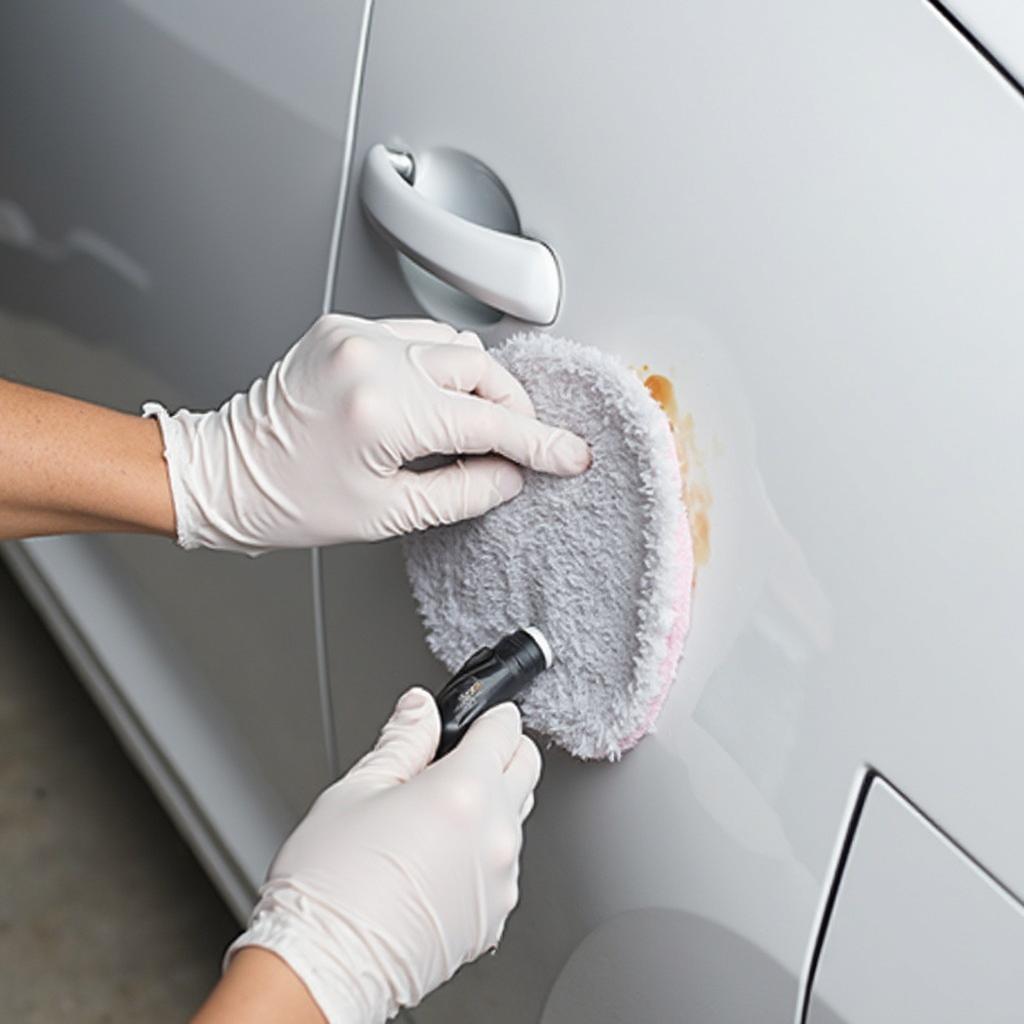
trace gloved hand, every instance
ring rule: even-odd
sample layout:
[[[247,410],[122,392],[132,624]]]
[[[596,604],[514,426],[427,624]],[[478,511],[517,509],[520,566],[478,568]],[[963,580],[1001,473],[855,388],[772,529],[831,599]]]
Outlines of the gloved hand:
[[[142,413],[158,418],[162,432],[181,547],[207,547],[258,554],[277,547],[304,547],[356,540],[374,540],[478,515],[519,493],[523,475],[513,462],[558,475],[577,475],[590,465],[587,443],[572,434],[537,422],[530,399],[515,379],[485,352],[477,335],[427,320],[368,320],[329,314],[321,318],[267,374],[213,412],[196,413],[184,409],[171,416],[158,403],[146,403]],[[434,453],[480,456],[419,474],[403,468],[407,462]]]
[[[518,900],[517,880],[523,821],[530,812],[542,762],[536,745],[522,734],[518,709],[510,703],[492,709],[475,722],[456,749],[432,765],[441,726],[434,700],[424,689],[412,689],[400,699],[375,748],[320,796],[275,859],[246,932],[229,948],[225,963],[241,948],[256,945],[275,952],[299,975],[330,1024],[376,1024],[415,1004],[463,965],[498,943],[506,918]]]

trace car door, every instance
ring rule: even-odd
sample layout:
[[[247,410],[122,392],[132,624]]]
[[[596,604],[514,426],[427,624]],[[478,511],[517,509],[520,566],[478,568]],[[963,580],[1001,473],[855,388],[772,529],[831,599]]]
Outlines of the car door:
[[[657,732],[616,764],[583,764],[551,749],[526,835],[521,902],[497,955],[463,972],[416,1011],[417,1020],[792,1020],[800,1011],[850,815],[867,768],[879,770],[1013,892],[1024,892],[1024,822],[1012,809],[1024,758],[1018,735],[1022,659],[1014,617],[1024,598],[1023,485],[1018,450],[1024,321],[1013,259],[1024,241],[1024,112],[1020,96],[937,9],[926,3],[714,2],[567,5],[456,0],[418,6],[381,0],[374,6],[354,164],[381,142],[439,173],[423,194],[473,220],[472,166],[484,166],[512,201],[519,233],[545,242],[557,255],[565,289],[552,331],[620,355],[655,383],[674,419],[697,558],[692,631]],[[348,763],[363,749],[403,685],[439,681],[405,583],[399,546],[387,544],[325,553],[325,612],[339,754]],[[489,344],[532,325],[461,303],[408,268],[362,214],[350,193],[333,304],[364,315],[433,314],[478,327]]]
[[[103,0],[93,3],[6,3],[0,24],[0,373],[135,412],[146,399],[194,409],[212,408],[266,370],[322,311],[365,15],[364,4],[156,3],[149,0]],[[299,551],[260,558],[181,551],[166,541],[136,537],[74,537],[31,542],[9,550],[10,557],[119,729],[240,914],[244,912],[278,842],[329,776],[318,675],[311,555]]]

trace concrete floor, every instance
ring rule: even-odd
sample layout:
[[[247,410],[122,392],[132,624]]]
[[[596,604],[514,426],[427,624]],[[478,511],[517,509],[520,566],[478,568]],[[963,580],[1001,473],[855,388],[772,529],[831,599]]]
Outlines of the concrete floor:
[[[148,1024],[186,1020],[216,979],[222,951],[239,930],[237,925],[6,570],[0,562],[0,1020],[34,1024],[70,1021],[83,1024],[144,1019]]]

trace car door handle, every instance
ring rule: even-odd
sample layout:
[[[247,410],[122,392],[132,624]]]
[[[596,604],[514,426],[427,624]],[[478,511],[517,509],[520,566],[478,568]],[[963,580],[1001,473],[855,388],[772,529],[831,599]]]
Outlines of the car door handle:
[[[361,182],[361,198],[366,213],[383,236],[399,251],[441,280],[492,307],[524,321],[546,326],[556,319],[561,297],[561,277],[554,253],[541,242],[475,224],[429,201],[413,187],[415,165],[412,156],[375,144],[366,155]]]

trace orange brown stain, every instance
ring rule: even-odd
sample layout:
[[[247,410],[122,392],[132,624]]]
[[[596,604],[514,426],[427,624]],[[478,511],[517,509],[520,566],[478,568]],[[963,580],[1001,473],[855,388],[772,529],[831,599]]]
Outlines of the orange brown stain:
[[[697,445],[694,420],[690,412],[680,415],[674,384],[669,378],[661,374],[646,374],[649,368],[646,364],[641,368],[646,375],[643,381],[649,392],[662,408],[670,422],[683,485],[683,497],[687,507],[692,538],[695,567],[700,568],[708,563],[710,556],[710,510],[713,499],[707,483],[703,455]]]

